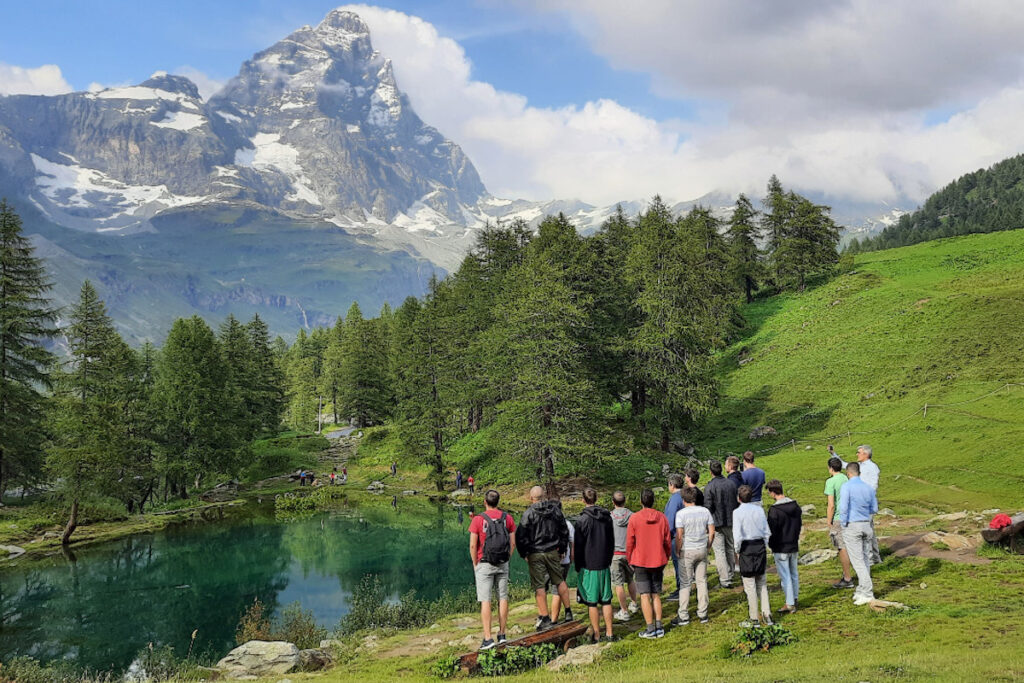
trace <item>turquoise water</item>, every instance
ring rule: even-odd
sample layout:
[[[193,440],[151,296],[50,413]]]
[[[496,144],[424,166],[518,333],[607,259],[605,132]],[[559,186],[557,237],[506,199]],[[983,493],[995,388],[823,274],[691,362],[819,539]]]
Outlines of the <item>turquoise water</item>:
[[[365,574],[377,574],[394,598],[414,588],[418,597],[430,598],[471,589],[472,573],[468,552],[469,515],[447,506],[400,504],[398,509],[343,510],[290,521],[275,519],[272,509],[251,504],[245,512],[222,521],[188,523],[153,534],[141,535],[76,551],[73,558],[58,555],[0,570],[0,659],[26,654],[43,660],[68,659],[91,669],[124,669],[147,643],[173,645],[180,654],[187,650],[192,630],[198,630],[195,650],[221,656],[234,646],[234,633],[241,613],[258,597],[269,609],[278,610],[296,601],[313,612],[320,624],[332,630],[347,612],[352,593]],[[523,581],[526,574],[524,563],[513,560],[513,579]]]

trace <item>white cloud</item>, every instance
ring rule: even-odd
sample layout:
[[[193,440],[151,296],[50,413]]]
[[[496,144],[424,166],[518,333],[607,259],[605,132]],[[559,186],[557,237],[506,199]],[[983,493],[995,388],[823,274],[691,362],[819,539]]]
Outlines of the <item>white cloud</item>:
[[[0,62],[0,94],[7,95],[13,94],[52,95],[70,92],[73,87],[64,79],[59,65],[49,64],[33,68],[27,68]]]
[[[565,2],[565,11],[597,51],[617,66],[650,73],[662,95],[696,97],[716,114],[687,120],[657,121],[607,99],[559,109],[531,107],[525,97],[471,79],[471,64],[462,48],[427,22],[393,10],[351,5],[370,26],[374,47],[393,60],[398,84],[408,95],[419,116],[466,149],[491,193],[531,198],[579,198],[597,204],[660,194],[673,199],[691,199],[711,191],[759,191],[773,171],[789,186],[846,200],[918,201],[956,176],[1024,150],[1024,131],[1016,124],[1024,115],[1024,81],[1016,80],[1024,45],[1017,38],[1024,22],[1005,2],[983,12],[970,12],[965,2],[870,4],[863,0],[835,0],[808,8],[807,3],[715,3],[650,0],[643,11],[605,0],[582,4]],[[938,126],[926,123],[929,107],[962,111]]]
[[[203,100],[207,100],[214,94],[222,88],[226,81],[214,78],[194,67],[186,65],[183,65],[173,70],[171,73],[187,77],[195,83]]]

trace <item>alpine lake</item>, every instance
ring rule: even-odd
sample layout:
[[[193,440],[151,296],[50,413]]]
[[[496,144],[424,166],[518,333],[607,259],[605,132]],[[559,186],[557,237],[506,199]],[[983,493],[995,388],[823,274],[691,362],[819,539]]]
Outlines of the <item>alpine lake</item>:
[[[155,533],[138,535],[36,559],[26,558],[0,570],[0,661],[20,654],[44,661],[69,660],[77,667],[103,671],[123,671],[147,645],[172,645],[179,654],[187,653],[194,630],[193,651],[219,658],[234,647],[239,617],[258,598],[272,617],[294,602],[313,613],[319,624],[333,631],[346,613],[363,576],[376,575],[392,600],[415,590],[415,598],[428,600],[472,590],[473,577],[468,550],[468,529],[473,509],[399,497],[394,508],[386,503],[363,508],[353,505],[302,516],[276,516],[272,500],[251,501],[218,520],[183,522]],[[526,581],[525,564],[512,560],[512,581]]]

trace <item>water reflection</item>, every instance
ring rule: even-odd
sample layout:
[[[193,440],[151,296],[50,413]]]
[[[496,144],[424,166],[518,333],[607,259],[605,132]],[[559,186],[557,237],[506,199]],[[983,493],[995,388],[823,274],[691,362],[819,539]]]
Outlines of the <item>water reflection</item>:
[[[234,631],[240,615],[256,596],[272,611],[297,600],[313,611],[320,623],[332,629],[347,611],[351,594],[365,574],[377,574],[388,591],[396,597],[414,589],[420,597],[436,598],[444,591],[462,591],[472,586],[466,531],[470,517],[449,507],[416,505],[397,500],[396,510],[346,511],[289,521],[275,520],[264,507],[246,518],[188,525],[19,565],[0,573],[0,659],[19,654],[44,659],[72,659],[89,668],[124,668],[146,643],[170,644],[183,653],[193,630],[198,629],[195,648],[221,655],[234,645]],[[520,581],[526,577],[523,563],[513,562],[513,573]]]

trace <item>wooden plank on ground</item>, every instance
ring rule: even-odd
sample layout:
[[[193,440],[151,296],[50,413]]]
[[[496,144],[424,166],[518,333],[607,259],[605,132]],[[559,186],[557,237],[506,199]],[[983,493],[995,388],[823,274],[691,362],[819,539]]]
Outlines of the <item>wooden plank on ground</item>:
[[[589,629],[589,624],[584,621],[574,621],[565,623],[561,623],[546,631],[530,634],[508,642],[498,648],[525,647],[548,643],[567,649],[574,640],[584,636]],[[459,656],[459,667],[468,672],[474,672],[478,667],[477,659],[480,652],[476,651]]]

